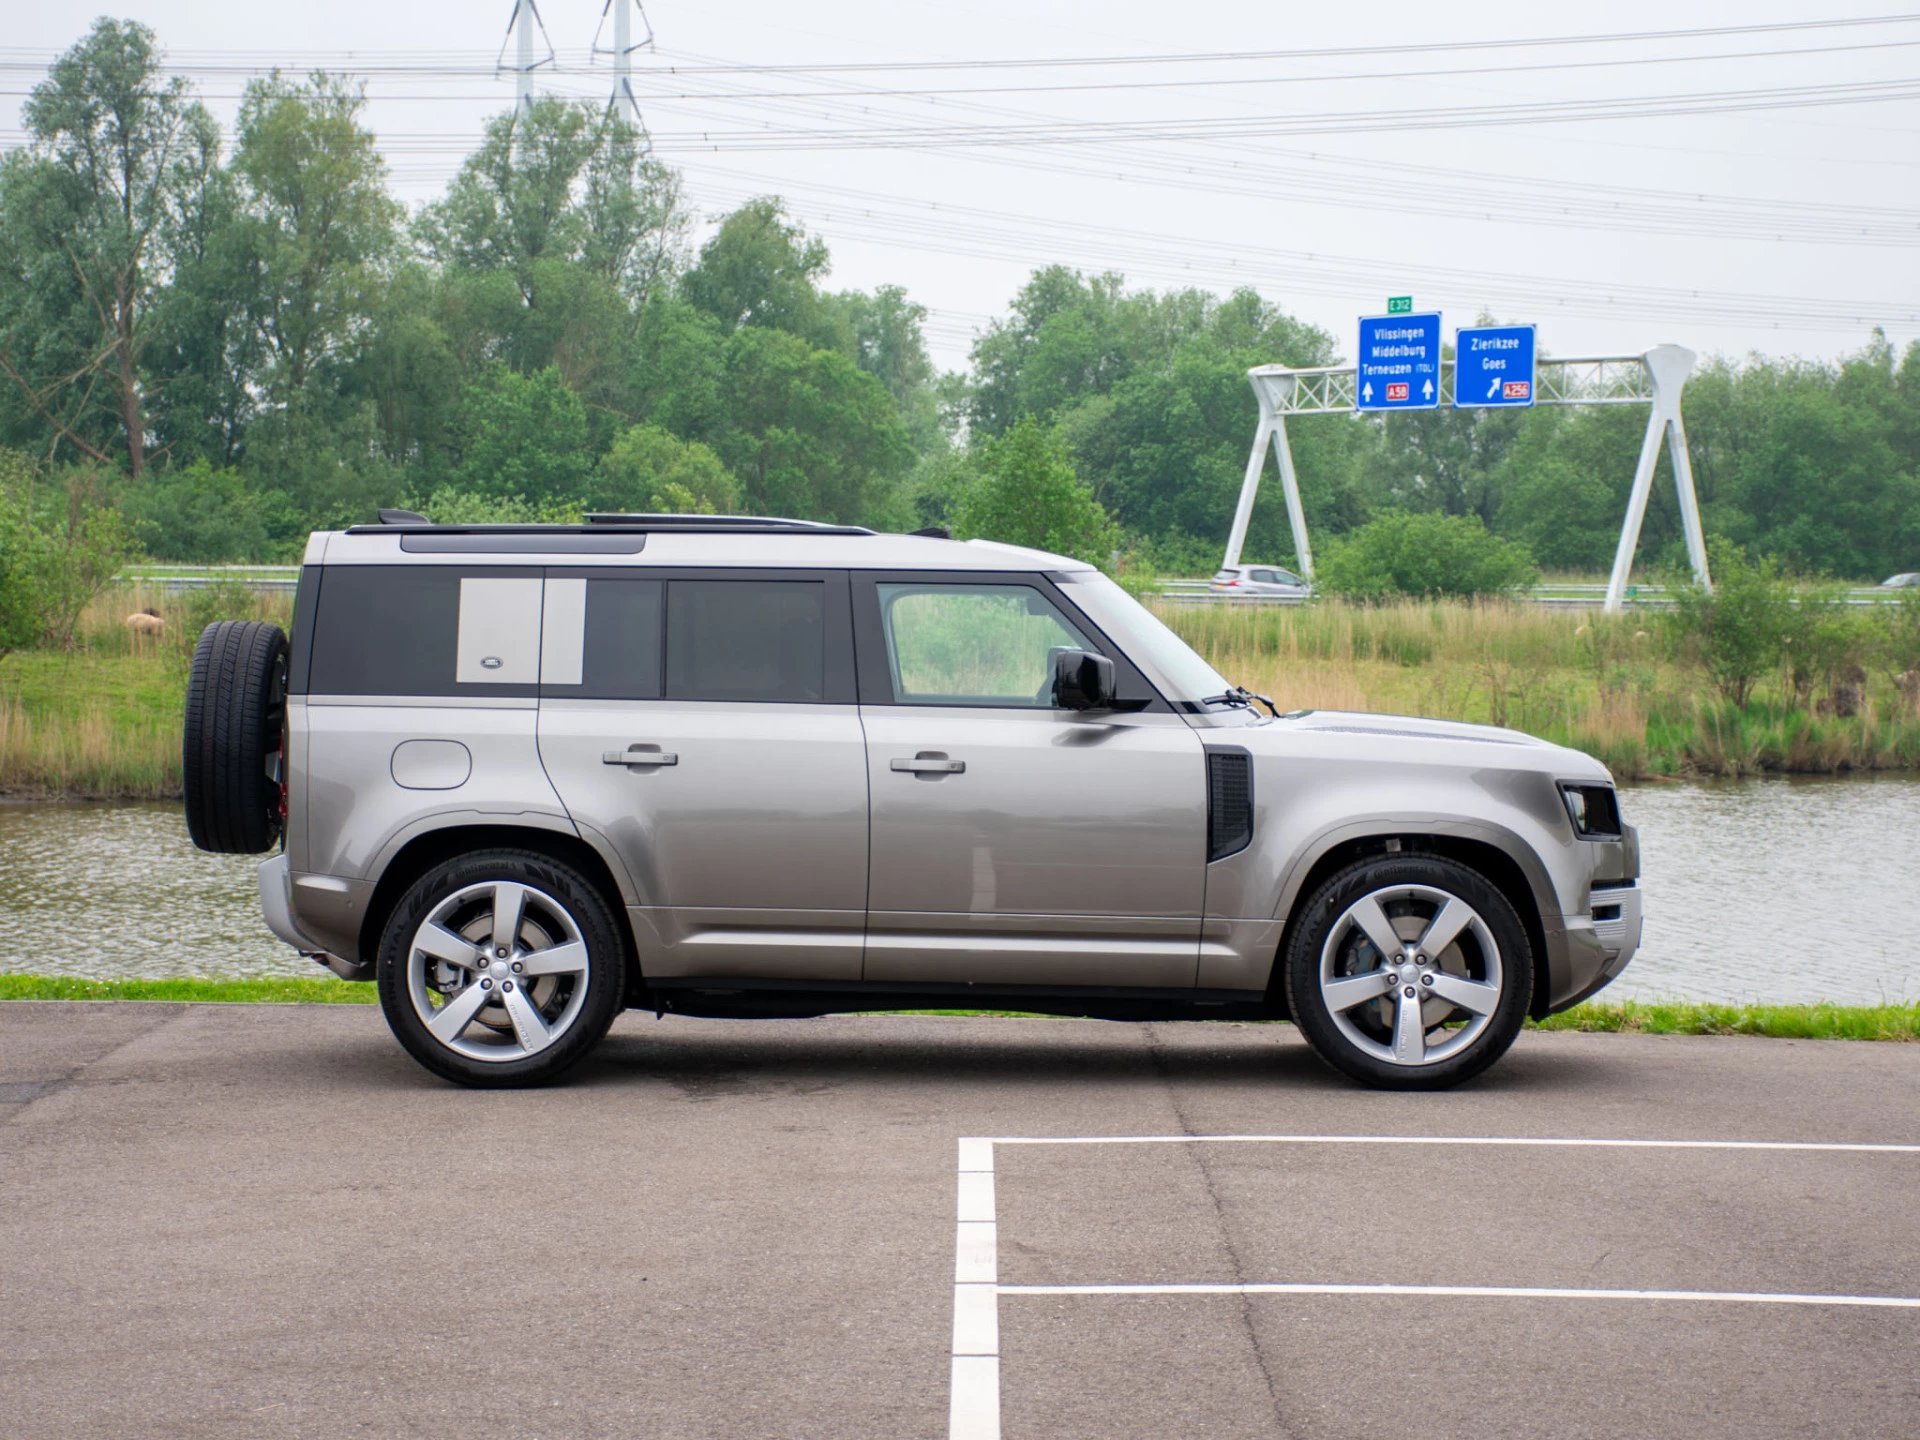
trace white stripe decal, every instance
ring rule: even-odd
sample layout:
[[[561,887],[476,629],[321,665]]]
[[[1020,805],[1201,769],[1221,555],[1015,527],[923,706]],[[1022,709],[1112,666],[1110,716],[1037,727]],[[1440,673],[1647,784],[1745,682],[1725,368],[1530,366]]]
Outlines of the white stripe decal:
[[[1380,1284],[1286,1283],[1152,1283],[1144,1284],[1044,1285],[1004,1285],[995,1287],[1001,1295],[1119,1296],[1124,1295],[1270,1295],[1413,1296],[1712,1302],[1794,1305],[1920,1309],[1920,1298],[1904,1297],[1747,1292]]]

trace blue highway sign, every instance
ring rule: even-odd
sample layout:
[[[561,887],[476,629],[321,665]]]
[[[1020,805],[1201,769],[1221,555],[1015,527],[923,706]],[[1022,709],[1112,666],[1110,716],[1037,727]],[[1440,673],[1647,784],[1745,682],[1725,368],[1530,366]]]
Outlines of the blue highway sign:
[[[1454,404],[1457,408],[1520,407],[1533,405],[1536,377],[1536,333],[1533,325],[1459,329],[1456,338]]]
[[[1433,408],[1439,405],[1441,377],[1441,316],[1439,312],[1361,317],[1356,361],[1355,404],[1359,411],[1386,411]]]

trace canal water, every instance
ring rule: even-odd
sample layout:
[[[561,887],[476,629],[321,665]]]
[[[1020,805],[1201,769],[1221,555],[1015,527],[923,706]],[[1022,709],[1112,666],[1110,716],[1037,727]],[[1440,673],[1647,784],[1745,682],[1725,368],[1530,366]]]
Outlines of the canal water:
[[[1623,810],[1642,833],[1647,915],[1644,949],[1606,997],[1677,998],[1731,1002],[1833,1001],[1856,1004],[1920,1000],[1920,780],[1872,778],[1642,786],[1623,791]],[[268,935],[257,911],[253,857],[210,856],[190,847],[177,806],[144,804],[0,804],[0,970],[91,977],[244,977],[323,974]]]

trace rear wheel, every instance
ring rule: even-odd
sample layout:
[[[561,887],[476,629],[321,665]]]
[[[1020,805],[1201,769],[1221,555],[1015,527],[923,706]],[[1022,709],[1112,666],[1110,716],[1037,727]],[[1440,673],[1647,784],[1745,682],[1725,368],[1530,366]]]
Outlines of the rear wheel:
[[[1316,1052],[1330,1065],[1355,1079],[1384,1088],[1439,1089],[1481,1073],[1511,1046],[1523,1023],[1531,1000],[1533,959],[1526,932],[1510,901],[1482,875],[1458,862],[1433,856],[1388,856],[1363,861],[1333,876],[1309,898],[1282,960],[1290,1014]]]
[[[570,867],[530,851],[489,851],[453,859],[432,869],[409,889],[385,924],[376,975],[383,1012],[397,1039],[423,1066],[456,1083],[485,1087],[527,1086],[551,1082],[573,1066],[602,1038],[621,1006],[625,974],[624,957],[611,909],[591,882]]]

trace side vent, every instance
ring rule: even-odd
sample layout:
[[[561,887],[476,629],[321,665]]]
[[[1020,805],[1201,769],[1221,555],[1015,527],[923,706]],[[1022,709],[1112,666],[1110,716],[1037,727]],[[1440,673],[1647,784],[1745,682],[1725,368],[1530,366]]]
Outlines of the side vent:
[[[1253,821],[1253,785],[1250,753],[1239,748],[1209,748],[1207,752],[1208,776],[1208,861],[1213,862],[1244,850],[1250,844]]]

